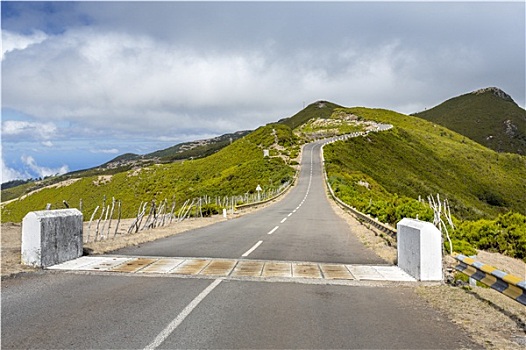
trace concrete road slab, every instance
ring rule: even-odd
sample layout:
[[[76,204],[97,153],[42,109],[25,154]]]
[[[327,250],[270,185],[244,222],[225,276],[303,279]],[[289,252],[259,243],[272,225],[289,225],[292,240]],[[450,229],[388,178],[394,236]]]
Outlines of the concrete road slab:
[[[351,273],[356,279],[361,280],[383,280],[384,278],[376,269],[374,266],[359,265],[347,265],[347,267]]]
[[[107,261],[107,257],[96,257],[84,256],[77,259],[71,260],[63,263],[48,267],[47,269],[54,270],[81,270],[86,267],[96,265]]]
[[[114,272],[126,272],[131,273],[136,272],[153,263],[157,261],[159,259],[143,258],[138,258],[124,263],[113,269],[111,270]]]
[[[414,278],[398,267],[396,266],[377,266],[375,267],[377,271],[377,272],[381,274],[384,278],[384,280],[391,281],[416,281],[415,278]]]
[[[281,277],[288,278],[292,277],[292,268],[291,263],[279,262],[266,262],[263,269],[262,276],[263,277]]]
[[[207,259],[187,259],[170,272],[173,274],[190,275],[197,275],[212,261]]]
[[[254,261],[240,260],[231,274],[232,277],[260,277],[265,263],[261,261]]]
[[[232,271],[236,265],[237,260],[213,260],[198,274],[202,275],[213,276],[228,276]]]
[[[322,272],[325,279],[334,280],[353,280],[354,278],[345,265],[337,264],[320,264],[320,268]]]
[[[168,273],[183,262],[185,260],[183,259],[178,259],[166,258],[164,259],[160,259],[156,261],[148,266],[137,272],[139,273]]]
[[[131,258],[115,257],[108,257],[103,260],[101,260],[97,259],[97,262],[93,264],[87,265],[82,267],[81,270],[92,271],[110,271],[124,263],[125,263],[134,259],[135,258],[129,257]]]
[[[321,279],[322,275],[320,270],[318,264],[312,263],[296,263],[292,264],[292,273],[294,278],[310,278]]]

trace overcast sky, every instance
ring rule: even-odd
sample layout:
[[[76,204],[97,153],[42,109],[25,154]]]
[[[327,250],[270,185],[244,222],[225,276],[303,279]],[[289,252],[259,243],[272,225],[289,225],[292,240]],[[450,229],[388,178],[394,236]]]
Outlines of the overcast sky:
[[[512,96],[521,107],[525,105],[525,2],[331,2],[68,2],[2,2],[2,182],[17,178],[42,176],[95,166],[126,152],[143,154],[179,143],[257,127],[292,115],[316,100],[327,100],[345,106],[381,107],[409,114],[434,106],[449,98],[484,87],[497,86]]]

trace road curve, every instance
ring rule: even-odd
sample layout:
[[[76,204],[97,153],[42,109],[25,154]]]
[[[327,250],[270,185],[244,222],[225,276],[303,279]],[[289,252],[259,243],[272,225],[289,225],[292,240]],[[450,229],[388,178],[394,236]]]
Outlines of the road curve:
[[[328,201],[323,176],[320,154],[321,141],[309,144],[304,147],[299,178],[297,183],[285,198],[273,205],[246,216],[153,242],[144,244],[139,248],[135,247],[118,250],[116,254],[140,256],[195,257],[228,258],[233,259],[240,258],[287,261],[301,261],[356,264],[386,264],[372,250],[366,249],[349,229],[345,221],[335,214]],[[242,256],[254,247],[256,248],[246,256]]]

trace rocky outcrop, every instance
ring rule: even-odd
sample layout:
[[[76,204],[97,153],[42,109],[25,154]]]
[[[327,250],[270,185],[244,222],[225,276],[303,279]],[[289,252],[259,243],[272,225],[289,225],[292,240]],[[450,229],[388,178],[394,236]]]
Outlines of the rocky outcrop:
[[[492,93],[496,96],[504,100],[512,102],[515,102],[510,95],[509,95],[502,90],[496,87],[487,87],[489,88],[485,88],[477,90],[472,92],[472,94],[479,95],[488,92]]]

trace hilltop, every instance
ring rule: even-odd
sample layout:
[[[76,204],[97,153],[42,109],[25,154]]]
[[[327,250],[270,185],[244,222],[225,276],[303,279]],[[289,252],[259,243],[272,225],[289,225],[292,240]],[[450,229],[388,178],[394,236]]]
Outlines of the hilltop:
[[[326,101],[320,100],[309,105],[305,108],[294,115],[290,117],[279,120],[278,123],[286,125],[291,128],[295,129],[300,127],[306,123],[311,120],[320,119],[329,119],[336,108],[341,108],[342,106]]]
[[[526,155],[526,111],[517,105],[510,95],[495,87],[490,87],[471,92],[448,100],[428,110],[413,115],[425,119],[459,133],[485,146],[498,152],[506,152]]]

